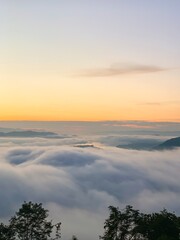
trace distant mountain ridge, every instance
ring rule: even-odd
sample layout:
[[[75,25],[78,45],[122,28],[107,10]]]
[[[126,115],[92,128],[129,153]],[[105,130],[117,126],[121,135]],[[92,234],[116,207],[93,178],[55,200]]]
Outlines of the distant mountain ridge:
[[[160,140],[150,139],[136,139],[127,143],[122,144],[115,146],[118,148],[130,149],[135,150],[145,150],[150,151],[159,150],[157,151],[166,150],[170,150],[175,148],[180,147],[180,137],[175,137],[162,142],[157,142]]]
[[[146,139],[144,138],[140,139],[136,138],[138,139],[131,139],[124,142],[126,143],[122,143],[116,146],[118,148],[128,149],[137,150],[149,150],[147,151],[151,150],[156,146],[157,146],[162,143],[162,140],[156,139]]]
[[[32,137],[49,138],[60,138],[62,137],[57,134],[53,132],[40,131],[26,130],[24,131],[16,131],[4,132],[0,132],[0,137],[26,137],[24,138],[29,137],[33,138]]]
[[[166,149],[168,150],[173,149],[177,147],[180,147],[180,137],[175,137],[177,138],[172,138],[160,144],[153,149],[156,150],[166,150]]]

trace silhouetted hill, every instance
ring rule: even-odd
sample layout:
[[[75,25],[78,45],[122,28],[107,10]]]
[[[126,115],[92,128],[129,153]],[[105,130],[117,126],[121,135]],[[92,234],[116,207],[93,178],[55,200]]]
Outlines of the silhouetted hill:
[[[57,134],[53,132],[49,132],[43,131],[45,132],[41,131],[43,132],[37,131],[27,130],[25,131],[18,131],[4,132],[0,132],[0,137],[22,137],[24,138],[29,137],[33,138],[31,137],[49,138],[59,138],[61,137]]]
[[[92,144],[78,144],[73,147],[86,148],[97,148]]]
[[[129,140],[127,139],[126,143],[122,143],[116,146],[118,148],[130,149],[135,150],[152,150],[153,148],[163,142],[161,141],[163,140],[153,139],[131,139]]]
[[[164,150],[173,149],[177,147],[180,147],[180,137],[175,137],[177,138],[173,138],[166,141],[161,144],[160,144],[153,149],[157,150]]]

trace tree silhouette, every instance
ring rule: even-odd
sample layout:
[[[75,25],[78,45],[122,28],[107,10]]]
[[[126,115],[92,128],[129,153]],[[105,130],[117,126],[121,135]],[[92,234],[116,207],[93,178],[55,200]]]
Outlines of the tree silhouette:
[[[179,217],[178,217],[173,213],[168,212],[165,208],[164,210],[159,213],[146,214],[142,215],[141,223],[139,224],[141,229],[142,234],[148,238],[146,239],[153,240],[167,240],[165,239],[171,240],[175,240],[179,239],[180,227]]]
[[[128,205],[123,211],[120,211],[118,207],[117,208],[112,206],[109,207],[110,213],[109,217],[105,222],[104,227],[105,231],[103,236],[100,236],[100,239],[105,240],[124,240],[137,239],[141,239],[141,233],[138,232],[138,224],[140,217],[139,211],[138,210],[134,210],[133,207]]]
[[[125,210],[120,211],[118,207],[109,206],[110,213],[109,218],[105,220],[104,227],[105,231],[103,236],[100,236],[100,239],[105,240],[176,240],[180,239],[180,218],[173,213],[168,212],[166,209],[158,213],[146,214],[141,213],[140,214],[138,210],[134,210],[132,206],[126,206]]]
[[[13,229],[8,226],[3,224],[2,222],[0,225],[0,240],[15,240],[14,232]]]
[[[170,213],[165,209],[162,211],[149,214],[140,213],[139,210],[135,210],[132,206],[127,205],[125,209],[121,210],[117,207],[109,206],[109,210],[110,212],[109,217],[105,220],[104,227],[105,230],[103,236],[98,237],[102,240],[180,240],[180,217],[176,216],[175,213]],[[52,221],[48,220],[48,210],[44,209],[41,203],[24,202],[21,207],[10,220],[8,226],[0,222],[0,240],[59,240],[61,237],[61,224],[60,222],[53,225]],[[72,235],[72,240],[78,240],[76,236]]]
[[[61,238],[60,230],[61,223],[58,223],[54,225],[53,226],[52,221],[47,220],[48,215],[48,211],[43,208],[41,203],[24,202],[24,203],[17,213],[16,211],[15,216],[10,219],[10,223],[7,229],[8,234],[12,233],[12,239],[25,240],[46,240],[50,239],[51,235],[52,232],[54,227],[56,228],[55,238],[51,238],[51,240],[57,240]],[[3,227],[1,233],[5,232],[6,228],[5,226],[4,230]]]

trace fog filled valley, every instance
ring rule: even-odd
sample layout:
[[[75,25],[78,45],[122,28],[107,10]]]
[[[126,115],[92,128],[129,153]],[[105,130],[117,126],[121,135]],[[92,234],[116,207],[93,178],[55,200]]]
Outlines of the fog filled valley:
[[[0,219],[5,222],[11,217],[24,201],[41,202],[50,212],[50,218],[57,222],[62,221],[62,239],[70,239],[74,234],[80,239],[97,239],[103,232],[104,221],[107,217],[109,205],[118,206],[121,210],[128,204],[146,213],[165,209],[180,214],[179,198],[180,194],[180,177],[179,173],[180,163],[179,159],[180,153],[180,147],[158,150],[157,146],[172,138],[179,136],[180,123],[127,122],[29,122],[1,122],[0,129],[0,185],[1,189],[0,196]]]

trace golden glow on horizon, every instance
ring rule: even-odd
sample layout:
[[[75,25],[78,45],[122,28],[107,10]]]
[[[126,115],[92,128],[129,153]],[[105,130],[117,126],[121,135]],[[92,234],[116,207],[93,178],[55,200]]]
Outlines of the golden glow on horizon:
[[[0,103],[0,120],[11,120],[50,121],[86,121],[121,120],[169,121],[176,121],[180,120],[180,114],[179,89],[173,87],[172,82],[168,81],[167,77],[157,82],[159,74],[153,74],[153,80],[148,76],[146,76],[146,83],[143,76],[131,75],[122,79],[116,78],[109,79],[109,78],[94,79],[84,78],[64,78],[61,76],[53,76],[51,80],[48,76],[43,75],[39,77],[35,73],[28,76],[15,73],[14,77],[6,75],[6,80],[1,84]],[[169,102],[165,99],[174,99]]]
[[[124,110],[118,109],[107,109],[104,107],[91,109],[87,109],[79,107],[73,108],[73,104],[70,108],[66,109],[66,111],[62,111],[62,109],[53,109],[48,107],[43,109],[38,107],[33,106],[27,109],[10,107],[9,111],[1,111],[1,115],[0,120],[7,121],[13,121],[17,120],[19,121],[23,120],[28,121],[94,121],[115,120],[133,120],[156,121],[180,121],[180,114],[177,114],[178,108],[171,108],[162,110],[157,107],[151,107],[146,111],[142,108],[140,109],[132,108],[122,109]]]

